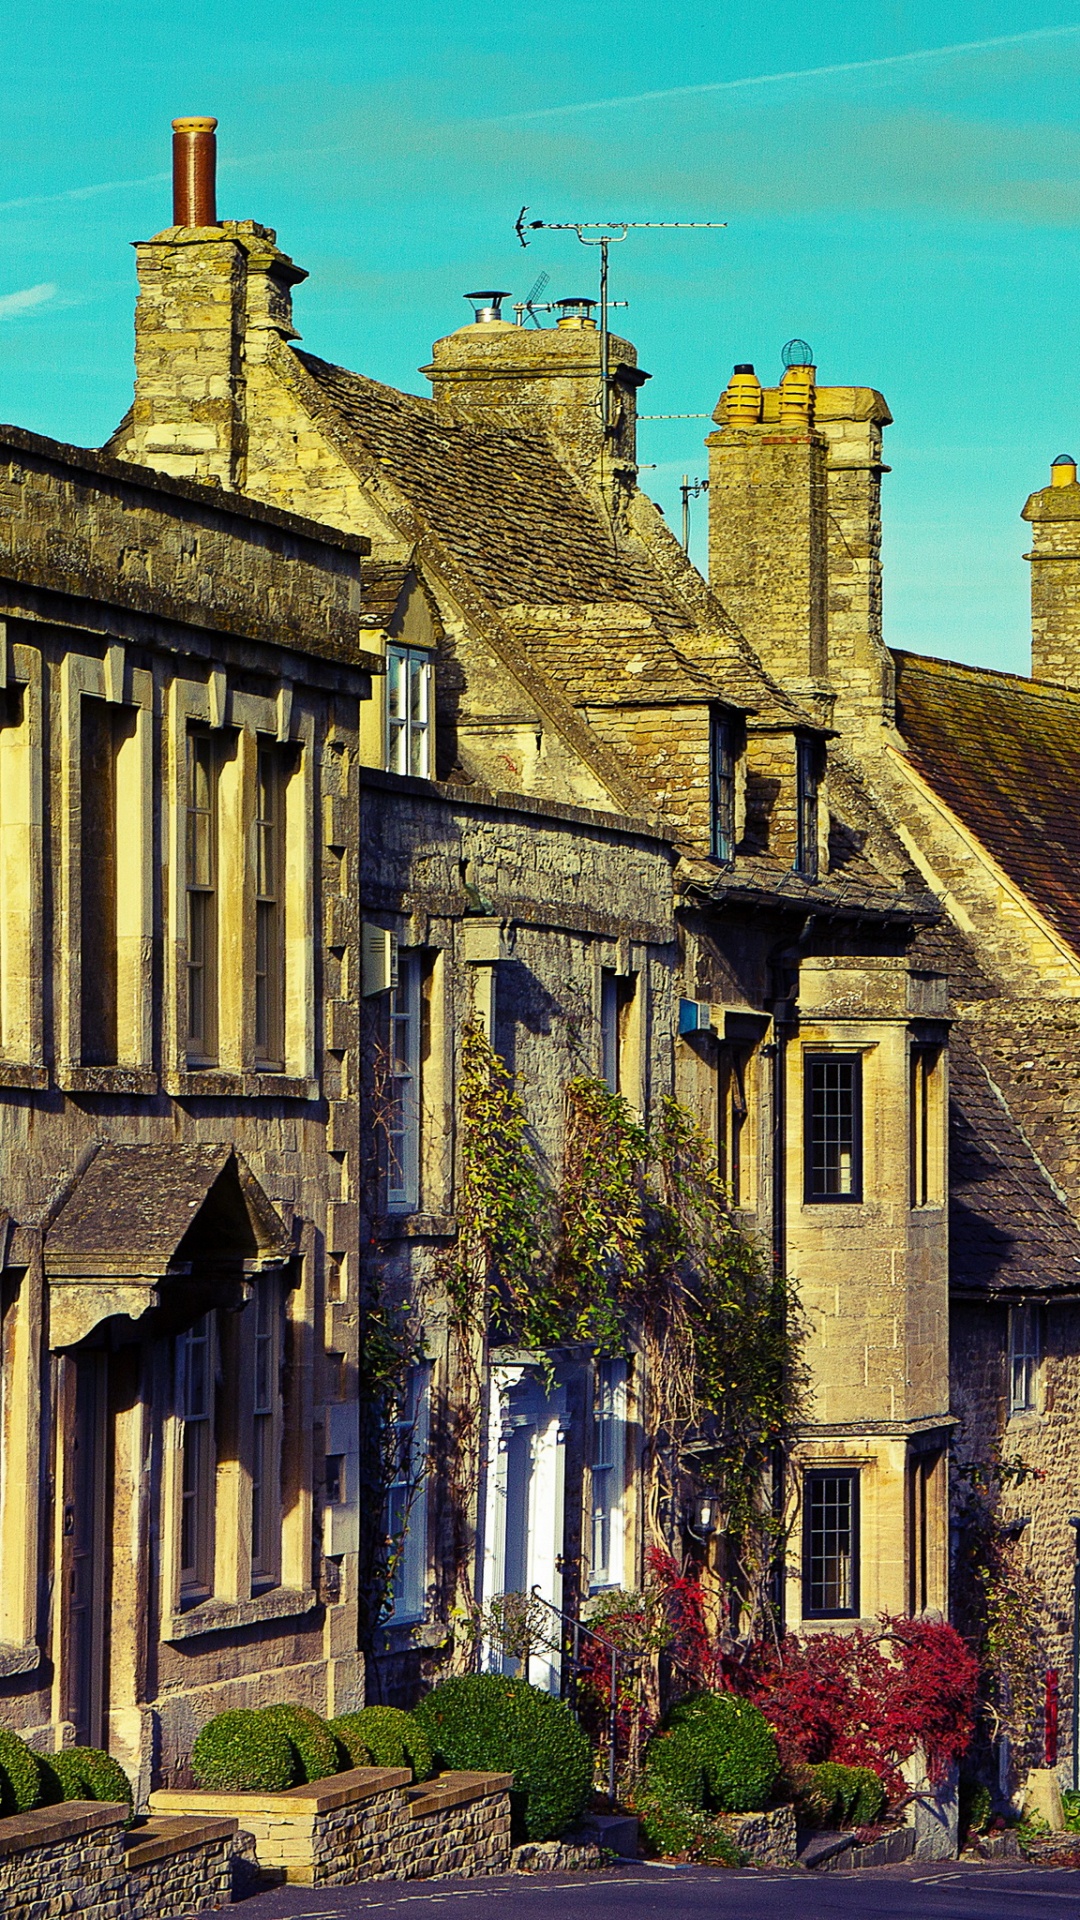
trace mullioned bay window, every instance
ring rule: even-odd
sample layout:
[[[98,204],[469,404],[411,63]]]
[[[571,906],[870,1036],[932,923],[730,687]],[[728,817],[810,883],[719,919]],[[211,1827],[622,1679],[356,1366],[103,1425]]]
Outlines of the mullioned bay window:
[[[860,1202],[863,1196],[862,1055],[855,1053],[805,1053],[804,1060],[804,1197],[807,1203]]]
[[[150,966],[153,926],[152,837],[153,805],[152,676],[131,666],[122,647],[116,645],[103,659],[67,654],[61,671],[61,724],[62,850],[58,880],[61,969],[59,1076],[61,1084],[73,1092],[108,1085],[109,1070],[123,1070],[125,1092],[154,1090]]]
[[[165,1495],[169,1509],[166,1530],[175,1547],[169,1602],[183,1611],[212,1601],[243,1602],[280,1583],[282,1559],[283,1391],[284,1313],[280,1281],[271,1274],[256,1281],[251,1299],[240,1313],[209,1312],[174,1338],[174,1478]]]
[[[171,980],[167,1082],[170,1092],[193,1091],[192,1074],[203,1091],[214,1092],[213,1075],[227,1075],[235,1092],[237,1076],[250,1077],[250,1092],[288,1081],[288,1090],[312,1097],[315,1059],[314,954],[314,727],[312,717],[292,704],[226,690],[223,674],[203,683],[175,682],[170,690],[171,780]]]
[[[860,1478],[858,1470],[814,1470],[805,1472],[803,1484],[803,1614],[805,1618],[852,1618],[859,1614],[859,1530]]]

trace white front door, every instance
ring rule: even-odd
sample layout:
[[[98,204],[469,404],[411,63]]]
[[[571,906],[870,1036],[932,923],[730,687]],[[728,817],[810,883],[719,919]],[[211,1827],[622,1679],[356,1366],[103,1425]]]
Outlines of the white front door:
[[[565,1388],[557,1383],[549,1389],[538,1367],[523,1364],[499,1364],[492,1369],[485,1502],[485,1548],[481,1590],[485,1604],[502,1593],[536,1593],[556,1609],[563,1605],[564,1472],[567,1413]],[[532,1683],[553,1692],[559,1691],[558,1654],[544,1651],[530,1657],[528,1677]],[[545,1630],[554,1650],[560,1642],[561,1623],[555,1614],[546,1617]],[[514,1667],[492,1648],[485,1653],[485,1665]]]

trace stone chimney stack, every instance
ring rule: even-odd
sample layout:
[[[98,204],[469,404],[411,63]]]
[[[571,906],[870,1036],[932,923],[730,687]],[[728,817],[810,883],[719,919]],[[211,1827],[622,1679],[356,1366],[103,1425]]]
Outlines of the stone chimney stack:
[[[769,408],[752,364],[737,366],[713,416],[720,428],[706,442],[710,450],[709,503],[709,564],[711,584],[771,673],[793,689],[820,690],[827,674],[827,478],[827,443],[814,422],[815,368],[805,364],[789,366]]]
[[[1059,455],[1051,467],[1051,485],[1031,494],[1021,516],[1032,524],[1032,551],[1025,556],[1031,563],[1032,678],[1080,689],[1080,485],[1077,481],[1077,461],[1070,455]]]
[[[818,386],[813,366],[789,365],[778,388],[762,388],[751,365],[738,365],[714,415],[720,430],[710,436],[710,575],[712,584],[773,675],[793,691],[826,694],[854,718],[893,718],[893,673],[881,626],[880,497],[882,430],[892,419],[881,393],[869,388]]]
[[[174,225],[136,247],[139,287],[135,321],[136,385],[130,424],[117,437],[115,448],[124,457],[179,477],[216,482],[229,489],[243,489],[246,478],[245,388],[249,367],[263,357],[271,338],[298,338],[291,319],[291,291],[307,274],[277,249],[275,232],[250,221],[217,220],[214,170],[216,121],[208,118],[184,118],[173,123]]]
[[[584,487],[610,490],[613,483],[633,484],[636,473],[636,392],[649,376],[638,369],[635,347],[617,335],[609,335],[609,384],[606,431],[601,381],[601,337],[591,299],[556,302],[560,317],[554,327],[528,328],[509,323],[501,315],[502,293],[467,295],[474,305],[476,320],[434,343],[432,363],[422,370],[431,381],[435,405],[443,420],[471,426],[511,429],[533,438],[541,436]]]

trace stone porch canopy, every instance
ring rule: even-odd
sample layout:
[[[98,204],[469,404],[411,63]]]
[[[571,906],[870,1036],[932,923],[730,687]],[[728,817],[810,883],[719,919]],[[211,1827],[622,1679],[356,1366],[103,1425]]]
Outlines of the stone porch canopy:
[[[49,1293],[50,1347],[71,1347],[117,1316],[137,1325],[137,1338],[178,1331],[212,1309],[241,1307],[257,1275],[287,1268],[293,1253],[291,1233],[233,1145],[101,1145],[75,1181],[46,1235],[45,1270]]]

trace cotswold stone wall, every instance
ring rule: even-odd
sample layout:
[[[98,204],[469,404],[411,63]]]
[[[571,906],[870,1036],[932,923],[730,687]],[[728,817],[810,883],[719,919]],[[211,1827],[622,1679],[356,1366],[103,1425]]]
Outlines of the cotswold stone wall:
[[[0,1822],[0,1910],[7,1920],[58,1920],[58,1916],[87,1916],[87,1920],[131,1920],[124,1867],[122,1819],[126,1810],[116,1805],[73,1803],[61,1808],[44,1808]]]
[[[162,1820],[132,1830],[126,1837],[125,1864],[129,1874],[126,1895],[131,1913],[147,1920],[183,1920],[192,1913],[228,1905],[233,1897],[233,1863],[238,1841],[235,1819],[202,1822]]]
[[[186,1814],[191,1820],[230,1813],[240,1823],[243,1846],[252,1840],[260,1869],[283,1872],[287,1882],[318,1887],[350,1885],[366,1879],[408,1879],[453,1875],[465,1877],[507,1870],[510,1860],[509,1774],[450,1772],[410,1789],[408,1769],[360,1769],[273,1795],[162,1791],[151,1797],[154,1816]]]
[[[1008,1414],[1008,1305],[954,1302],[952,1320],[952,1407],[961,1422],[952,1453],[958,1468],[969,1462],[986,1462],[998,1446],[1010,1472],[1001,1493],[1001,1520],[1027,1520],[1017,1548],[1021,1559],[1037,1576],[1043,1637],[1040,1644],[1046,1665],[1058,1670],[1061,1690],[1061,1757],[1071,1752],[1071,1640],[1074,1533],[1067,1520],[1076,1509],[1076,1434],[1080,1411],[1080,1301],[1050,1302],[1042,1314],[1042,1357],[1036,1408],[1028,1413]]]
[[[7,1920],[58,1920],[58,1916],[82,1916],[84,1920],[181,1920],[193,1913],[227,1905],[232,1897],[232,1867],[236,1830],[236,1820],[189,1821],[169,1819],[123,1831],[124,1805],[73,1802],[0,1820],[0,1911]]]
[[[506,1871],[510,1864],[510,1775],[472,1775],[447,1774],[409,1795],[409,1820],[398,1835],[392,1835],[390,1852],[376,1876],[406,1879],[453,1876],[468,1877]]]

